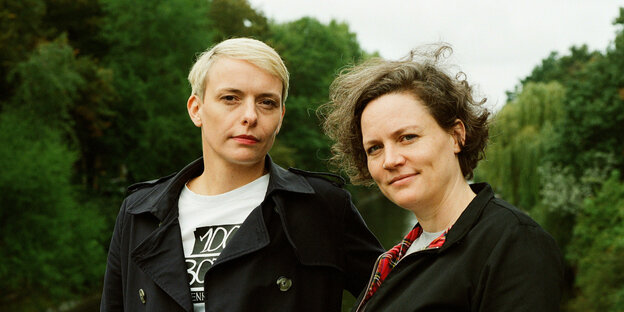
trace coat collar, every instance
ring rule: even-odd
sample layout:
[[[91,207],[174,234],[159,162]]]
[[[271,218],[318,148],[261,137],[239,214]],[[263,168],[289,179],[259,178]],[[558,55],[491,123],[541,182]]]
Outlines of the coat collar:
[[[173,175],[149,182],[144,183],[148,185],[153,185],[152,189],[141,196],[132,206],[128,208],[128,212],[132,214],[137,214],[149,212],[158,218],[162,223],[177,218],[178,210],[171,207],[177,207],[177,203],[180,193],[186,182],[202,173],[204,168],[202,156],[186,166],[179,172]],[[306,194],[315,194],[314,190],[306,178],[286,170],[273,162],[270,156],[266,154],[265,164],[270,174],[269,184],[266,193],[265,198],[276,192],[282,191]]]
[[[478,195],[473,199],[447,234],[446,243],[438,250],[441,251],[447,249],[456,242],[461,240],[474,226],[478,221],[489,201],[494,198],[494,193],[490,185],[486,183],[477,183],[469,185],[473,191]]]
[[[314,194],[315,191],[305,177],[286,170],[272,162],[271,158],[267,154],[266,162],[270,175],[270,179],[266,195],[266,198],[274,192],[281,191],[292,192],[306,194]]]

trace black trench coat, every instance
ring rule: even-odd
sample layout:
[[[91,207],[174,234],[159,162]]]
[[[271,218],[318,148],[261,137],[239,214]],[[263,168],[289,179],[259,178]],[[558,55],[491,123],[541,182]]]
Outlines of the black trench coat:
[[[267,165],[270,172],[270,180],[266,196],[261,205],[253,210],[211,268],[206,273],[204,294],[206,311],[340,311],[343,288],[357,296],[365,286],[372,266],[383,249],[350,201],[350,194],[321,175],[293,169],[286,170],[278,166],[267,156]],[[193,311],[179,224],[177,203],[180,192],[185,183],[203,171],[203,161],[200,157],[177,174],[132,186],[119,212],[110,246],[100,311]]]

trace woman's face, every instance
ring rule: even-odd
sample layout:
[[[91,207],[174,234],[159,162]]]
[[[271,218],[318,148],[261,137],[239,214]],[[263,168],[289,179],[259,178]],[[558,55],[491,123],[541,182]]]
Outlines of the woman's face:
[[[384,195],[396,204],[417,214],[420,209],[441,203],[448,197],[452,184],[463,178],[457,156],[461,149],[455,137],[463,137],[463,124],[458,121],[450,133],[441,128],[419,99],[407,92],[386,94],[370,102],[363,111],[361,118],[361,127],[364,149],[366,153],[368,169],[372,177]]]

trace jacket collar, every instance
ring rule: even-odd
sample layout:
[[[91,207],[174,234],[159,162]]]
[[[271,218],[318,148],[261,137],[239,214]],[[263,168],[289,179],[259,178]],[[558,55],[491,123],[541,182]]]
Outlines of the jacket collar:
[[[128,212],[132,214],[137,214],[149,212],[158,218],[162,223],[178,217],[178,210],[172,208],[177,207],[177,203],[181,190],[188,181],[202,173],[204,168],[203,157],[200,157],[186,166],[175,175],[155,181],[153,189],[140,197],[132,207],[128,208]],[[269,184],[266,193],[265,198],[276,192],[282,191],[309,194],[315,194],[314,190],[307,180],[301,176],[284,169],[273,162],[270,156],[266,154],[265,164],[270,174]]]
[[[314,190],[305,177],[298,175],[283,168],[274,163],[268,154],[266,157],[265,163],[270,173],[270,179],[265,198],[272,194],[273,192],[282,191],[306,194],[315,194]]]
[[[476,183],[470,185],[472,191],[478,195],[473,199],[447,234],[446,243],[438,250],[441,251],[448,248],[456,242],[462,239],[474,226],[478,221],[484,209],[490,200],[494,199],[494,193],[490,185],[486,183]]]

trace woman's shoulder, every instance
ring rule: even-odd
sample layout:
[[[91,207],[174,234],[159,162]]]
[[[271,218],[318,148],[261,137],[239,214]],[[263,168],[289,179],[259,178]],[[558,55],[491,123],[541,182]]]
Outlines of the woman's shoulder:
[[[342,188],[346,183],[343,177],[332,173],[324,172],[320,172],[308,171],[296,168],[290,167],[288,171],[304,177],[309,181],[313,183],[322,187],[326,187],[330,185],[335,187]]]
[[[503,199],[494,197],[487,205],[484,210],[484,217],[489,217],[503,223],[509,225],[513,224],[529,226],[539,226],[539,224],[534,220],[525,212],[513,205]]]
[[[552,236],[545,230],[532,218],[525,212],[515,206],[500,198],[494,198],[486,204],[479,220],[475,225],[475,229],[480,229],[476,232],[488,233],[486,234],[491,237],[521,237],[525,236],[538,237],[549,241],[553,241]]]
[[[464,214],[466,215],[465,222],[475,225],[482,226],[489,226],[503,228],[516,225],[529,226],[539,226],[527,213],[501,198],[497,196],[492,187],[486,182],[470,184],[470,186],[477,196],[472,201]]]

